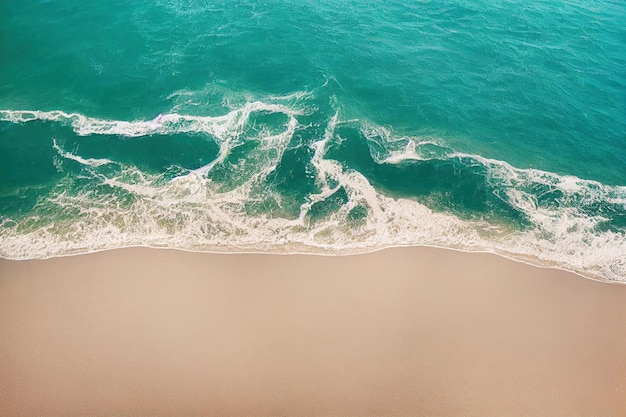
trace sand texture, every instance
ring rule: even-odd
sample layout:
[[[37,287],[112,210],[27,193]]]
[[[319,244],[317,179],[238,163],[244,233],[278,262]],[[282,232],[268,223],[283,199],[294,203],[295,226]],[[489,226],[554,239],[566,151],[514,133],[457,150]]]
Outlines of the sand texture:
[[[472,254],[428,248],[397,248],[364,255],[338,257],[291,255],[226,255],[134,248],[39,261],[0,261],[0,416],[552,416],[626,416],[626,286],[594,282],[563,271],[541,269],[487,254]]]

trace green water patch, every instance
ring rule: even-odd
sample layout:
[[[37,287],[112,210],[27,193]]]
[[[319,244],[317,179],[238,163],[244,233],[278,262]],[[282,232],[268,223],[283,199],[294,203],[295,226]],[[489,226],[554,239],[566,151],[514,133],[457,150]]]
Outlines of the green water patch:
[[[524,214],[504,201],[497,187],[487,181],[487,167],[480,164],[470,164],[459,158],[422,160],[407,160],[396,164],[376,163],[372,157],[366,138],[355,127],[336,130],[342,140],[332,145],[325,158],[337,160],[342,163],[346,169],[354,169],[363,174],[380,192],[396,198],[409,198],[414,199],[436,211],[453,213],[464,220],[485,220],[495,223],[508,223],[518,227],[525,227],[531,225]]]
[[[338,188],[334,193],[322,200],[314,203],[307,213],[307,218],[311,223],[315,223],[327,217],[331,214],[337,211],[350,200],[343,186]]]
[[[14,192],[10,194],[0,194],[0,221],[6,218],[16,219],[33,208],[37,202],[39,197],[39,192],[35,189],[30,188]]]
[[[579,210],[585,215],[592,217],[599,216],[605,219],[599,222],[596,226],[596,230],[601,233],[606,232],[621,233],[622,235],[626,235],[626,203],[615,203],[600,200],[592,203],[583,205]]]
[[[65,151],[78,155],[83,158],[108,159],[129,166],[134,166],[147,173],[156,174],[162,173],[173,167],[179,167],[192,170],[203,166],[214,160],[219,152],[219,147],[212,138],[199,134],[184,134],[180,133],[167,135],[158,134],[136,138],[127,138],[114,135],[92,135],[84,137],[73,135],[64,135],[59,144]]]
[[[232,148],[224,160],[212,168],[208,173],[208,177],[217,187],[219,192],[228,192],[244,184],[256,173],[258,173],[259,165],[259,159],[263,159],[257,150],[259,146],[259,142],[255,140],[248,140]]]
[[[623,235],[626,240],[626,207],[622,207],[622,209],[615,210],[611,212],[607,213],[607,210],[602,211],[602,215],[610,219],[609,220],[603,221],[598,224],[595,228],[600,232],[605,232],[609,231],[615,233],[619,233]]]
[[[34,206],[42,195],[46,195],[58,180],[63,177],[60,160],[57,153],[53,148],[52,131],[49,123],[39,123],[17,124],[5,122],[0,122],[0,217],[13,217],[26,212]]]
[[[350,224],[355,227],[359,227],[364,225],[366,223],[370,210],[368,204],[362,203],[353,208],[348,212],[347,219]]]
[[[55,158],[59,155],[53,148],[53,133],[49,123],[39,123],[17,124],[5,122],[0,122],[0,190],[17,189],[22,187],[35,186],[52,183],[62,175],[59,170]]]
[[[271,218],[277,215],[281,216],[280,215],[282,211],[280,206],[276,199],[269,197],[265,197],[265,198],[257,200],[250,201],[245,204],[245,208],[246,214],[252,217],[266,216]]]
[[[285,131],[289,120],[289,116],[283,113],[264,111],[259,112],[255,112],[250,115],[247,128],[244,132],[245,137],[249,138],[276,135]]]
[[[316,184],[314,171],[311,165],[311,159],[315,152],[309,146],[297,146],[286,149],[275,169],[266,177],[266,186],[274,190],[280,194],[281,198],[280,204],[284,211],[292,218],[298,218],[302,204],[306,203],[308,196],[319,192],[319,188]],[[311,134],[309,132],[301,130],[296,132],[292,139],[292,143],[305,143],[309,140],[305,137]]]

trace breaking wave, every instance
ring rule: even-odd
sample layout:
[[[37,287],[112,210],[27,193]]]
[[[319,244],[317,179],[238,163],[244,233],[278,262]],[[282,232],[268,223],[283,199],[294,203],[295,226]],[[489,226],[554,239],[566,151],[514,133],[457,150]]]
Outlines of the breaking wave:
[[[30,124],[52,124],[58,127],[48,143],[59,172],[53,184],[29,208],[12,213],[0,207],[0,256],[13,259],[41,258],[135,245],[176,248],[199,251],[269,251],[343,254],[368,251],[390,246],[427,245],[473,251],[488,251],[540,265],[562,268],[599,279],[626,282],[626,188],[534,169],[519,169],[503,161],[457,152],[438,137],[403,136],[364,120],[342,119],[341,107],[331,103],[326,107],[309,105],[304,94],[246,102],[220,116],[196,116],[174,112],[139,121],[106,120],[62,111],[0,110],[0,120],[17,128]],[[146,170],[133,163],[90,148],[95,138],[106,138],[109,148],[126,141],[176,135],[215,144],[217,152],[194,166],[174,163],[161,170]]]

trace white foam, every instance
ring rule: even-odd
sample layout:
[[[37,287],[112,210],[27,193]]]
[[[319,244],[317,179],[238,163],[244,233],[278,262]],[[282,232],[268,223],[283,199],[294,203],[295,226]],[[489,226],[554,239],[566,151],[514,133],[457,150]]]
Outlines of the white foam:
[[[373,159],[376,163],[397,164],[406,161],[423,161],[432,159],[445,157],[450,151],[435,138],[426,136],[398,136],[394,135],[391,129],[381,126],[374,125],[370,123],[364,123],[361,127],[360,131],[370,144],[375,144],[375,146],[370,148]]]
[[[56,138],[53,138],[53,148],[57,151],[60,156],[67,159],[73,160],[87,166],[96,167],[108,164],[115,163],[110,160],[105,158],[101,159],[88,158],[86,159],[79,156],[63,150],[58,144]]]
[[[626,282],[626,240],[623,233],[611,231],[597,232],[597,224],[605,220],[604,215],[584,209],[598,202],[626,206],[626,187],[612,187],[596,182],[535,170],[518,169],[504,162],[467,154],[442,152],[443,158],[458,158],[487,167],[487,179],[508,203],[528,217],[533,227],[520,231],[480,221],[464,221],[450,214],[434,212],[415,200],[387,197],[373,187],[363,174],[325,157],[330,144],[338,139],[335,131],[340,122],[338,112],[329,120],[323,137],[309,145],[313,151],[310,174],[314,176],[319,192],[309,196],[300,208],[299,216],[290,217],[288,213],[249,214],[248,206],[253,202],[276,201],[280,207],[282,197],[264,181],[276,167],[299,125],[296,110],[284,105],[251,102],[220,117],[202,117],[166,114],[150,132],[202,132],[211,134],[221,147],[217,160],[198,170],[169,181],[118,163],[122,170],[108,176],[98,172],[97,167],[114,162],[106,159],[87,159],[65,150],[54,140],[53,145],[61,157],[73,160],[91,168],[93,188],[71,193],[73,179],[69,177],[47,197],[40,200],[28,220],[31,225],[51,212],[79,212],[71,219],[45,223],[43,227],[15,226],[20,220],[2,219],[0,227],[0,256],[17,259],[38,258],[127,246],[155,246],[207,251],[263,251],[352,253],[390,246],[428,245],[476,251],[494,252],[544,265],[554,266],[608,280]],[[111,134],[114,130],[125,136],[144,134],[148,121],[131,122],[109,121],[58,112],[4,112],[0,118],[20,123],[35,120],[68,121],[78,134]],[[223,164],[232,149],[246,140],[257,140],[259,144],[247,160],[230,168],[237,184],[225,192],[205,174],[219,164]],[[404,160],[422,158],[420,144],[440,146],[427,138],[403,137],[389,140],[391,152],[383,150],[379,163],[398,163]],[[244,138],[242,134],[252,115],[256,111],[278,112],[288,116],[283,130],[277,133],[263,130],[254,138]],[[349,201],[322,220],[309,221],[307,215],[314,204],[326,200],[343,186]],[[539,185],[562,193],[559,206],[543,205],[532,191]],[[350,212],[356,207],[367,208],[368,215],[356,226],[348,221]],[[128,202],[107,190],[100,192],[98,187],[111,187],[122,196],[131,193],[134,199]]]
[[[240,129],[245,125],[251,113],[256,112],[282,113],[292,117],[301,113],[285,105],[256,101],[247,103],[242,107],[234,110],[225,115],[216,117],[179,115],[174,113],[161,115],[158,121],[154,119],[149,120],[129,121],[101,119],[90,117],[77,113],[66,113],[62,111],[36,111],[14,110],[0,110],[0,120],[16,123],[25,123],[33,121],[52,121],[70,124],[76,134],[80,136],[95,135],[116,135],[124,137],[139,137],[157,134],[197,133],[206,133],[220,140],[225,140],[240,133]]]

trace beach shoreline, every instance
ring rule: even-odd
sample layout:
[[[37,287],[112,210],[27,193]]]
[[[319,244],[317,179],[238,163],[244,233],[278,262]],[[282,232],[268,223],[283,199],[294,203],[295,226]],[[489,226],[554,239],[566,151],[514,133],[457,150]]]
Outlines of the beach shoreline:
[[[622,329],[626,316],[626,287],[588,279],[562,270],[536,267],[497,255],[423,247],[404,247],[346,256],[199,253],[166,249],[128,248],[39,260],[15,261],[0,259],[0,358],[0,404],[0,415],[78,416],[83,415],[330,415],[440,415],[444,416],[589,415],[619,416],[626,411],[626,337]]]
[[[560,271],[574,275],[580,278],[602,283],[620,285],[626,285],[626,277],[623,281],[609,279],[605,277],[587,272],[582,272],[567,268],[557,263],[545,261],[529,256],[517,255],[485,249],[471,249],[424,244],[416,245],[389,245],[377,247],[350,248],[346,249],[328,248],[303,245],[309,250],[293,249],[287,249],[287,245],[283,245],[268,249],[261,249],[257,250],[245,248],[236,248],[232,247],[201,249],[190,249],[181,247],[150,245],[133,245],[99,248],[34,258],[25,258],[0,256],[0,261],[22,262],[46,260],[89,255],[104,252],[108,252],[120,250],[141,249],[175,251],[198,254],[213,255],[258,255],[344,257],[365,255],[382,251],[398,249],[415,248],[431,249],[463,253],[496,256],[514,262],[526,265],[535,268]]]

